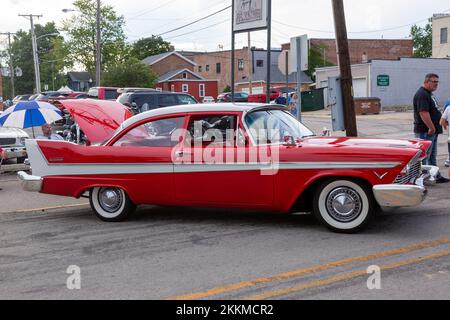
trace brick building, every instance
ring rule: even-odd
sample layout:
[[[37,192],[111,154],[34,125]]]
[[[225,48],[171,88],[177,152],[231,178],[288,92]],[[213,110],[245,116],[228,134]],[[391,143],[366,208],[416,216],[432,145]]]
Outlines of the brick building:
[[[165,91],[180,92],[187,93],[191,95],[201,102],[205,96],[217,97],[218,93],[218,81],[215,79],[207,79],[195,72],[196,63],[177,52],[173,51],[148,57],[142,61],[143,63],[148,65],[154,73],[158,75],[158,82],[155,88]]]
[[[372,59],[393,60],[397,60],[402,57],[406,58],[413,57],[413,39],[350,39],[348,40],[351,64],[356,64],[365,63]],[[317,39],[313,38],[309,40],[309,46],[323,46],[326,59],[330,62],[336,65],[338,64],[337,56],[336,41],[335,39]],[[285,50],[290,49],[290,44],[285,44],[281,47]]]
[[[450,58],[450,40],[449,36],[450,24],[450,14],[434,14],[432,20],[432,58]]]

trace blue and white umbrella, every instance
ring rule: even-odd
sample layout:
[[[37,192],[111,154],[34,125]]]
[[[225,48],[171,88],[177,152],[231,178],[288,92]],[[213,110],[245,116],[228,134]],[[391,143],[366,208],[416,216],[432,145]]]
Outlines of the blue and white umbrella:
[[[58,108],[47,102],[33,101],[21,101],[8,109],[0,115],[0,126],[20,128],[31,128],[44,125],[42,124],[49,124],[62,119],[62,113]]]

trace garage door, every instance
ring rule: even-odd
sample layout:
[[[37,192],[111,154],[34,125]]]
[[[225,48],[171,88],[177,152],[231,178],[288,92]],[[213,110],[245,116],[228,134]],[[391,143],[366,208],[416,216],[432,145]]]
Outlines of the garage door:
[[[357,79],[353,79],[353,83],[354,97],[358,98],[363,97],[368,97],[367,88],[367,79],[365,78],[355,78]]]

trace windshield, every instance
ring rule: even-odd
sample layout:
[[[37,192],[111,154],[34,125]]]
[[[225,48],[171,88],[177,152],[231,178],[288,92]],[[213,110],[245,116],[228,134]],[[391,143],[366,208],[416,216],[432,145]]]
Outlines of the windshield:
[[[286,136],[292,137],[296,140],[314,136],[314,133],[296,119],[286,111],[280,110],[266,110],[262,111],[250,112],[245,118],[245,122],[249,130],[249,132],[256,144],[276,144],[282,142]]]

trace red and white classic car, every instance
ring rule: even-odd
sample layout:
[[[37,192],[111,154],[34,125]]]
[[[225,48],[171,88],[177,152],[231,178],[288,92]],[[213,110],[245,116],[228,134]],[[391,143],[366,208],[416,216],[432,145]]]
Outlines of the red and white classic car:
[[[72,113],[91,142],[91,146],[82,146],[63,141],[27,140],[26,145],[32,169],[32,176],[24,172],[19,173],[24,190],[78,198],[88,195],[92,209],[100,219],[110,222],[122,221],[134,211],[137,205],[160,205],[254,209],[284,213],[313,212],[322,223],[333,231],[350,233],[358,231],[365,226],[379,207],[395,207],[416,206],[422,203],[427,192],[423,185],[421,160],[425,159],[430,143],[425,141],[318,137],[280,106],[247,104],[242,105],[224,104],[187,105],[157,109],[128,118],[126,111],[112,112],[115,102],[102,102],[91,100],[67,100],[60,102]]]

